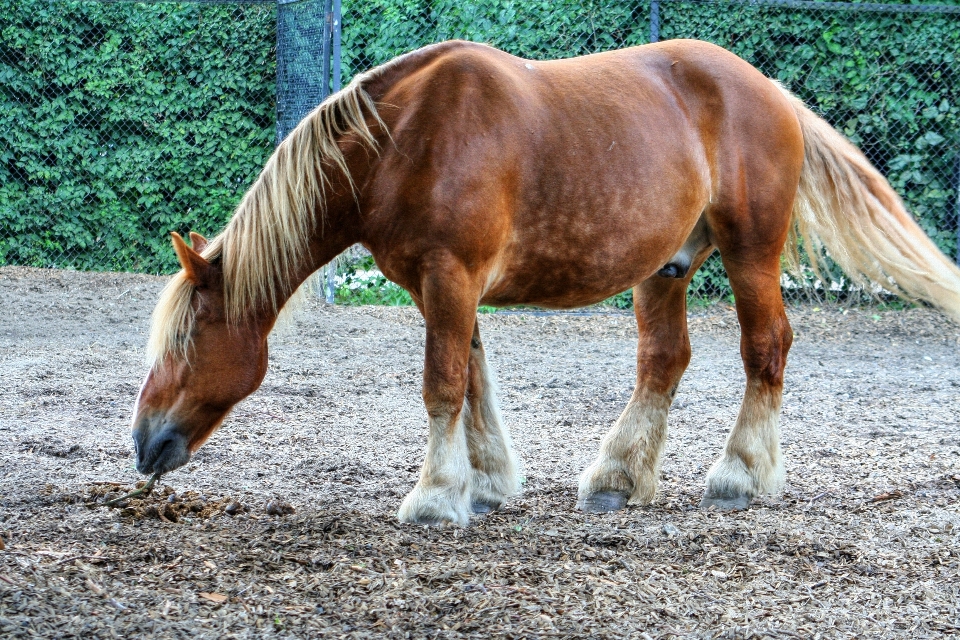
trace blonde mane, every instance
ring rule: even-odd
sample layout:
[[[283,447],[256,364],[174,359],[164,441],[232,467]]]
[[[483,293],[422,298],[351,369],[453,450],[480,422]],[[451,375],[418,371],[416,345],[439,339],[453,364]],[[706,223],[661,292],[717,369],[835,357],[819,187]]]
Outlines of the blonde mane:
[[[355,192],[355,186],[338,142],[344,136],[352,134],[365,146],[377,150],[378,144],[366,120],[368,114],[386,131],[373,100],[362,86],[364,82],[382,71],[382,66],[358,76],[344,89],[331,96],[304,118],[285,140],[279,144],[252,187],[247,191],[226,228],[206,246],[201,255],[209,261],[220,260],[223,270],[225,312],[229,324],[237,324],[252,309],[269,309],[276,313],[293,291],[291,278],[308,254],[310,237],[323,220],[330,169],[342,171]],[[181,270],[165,287],[153,313],[147,351],[148,361],[153,367],[169,353],[186,360],[196,318],[191,299],[195,288]]]

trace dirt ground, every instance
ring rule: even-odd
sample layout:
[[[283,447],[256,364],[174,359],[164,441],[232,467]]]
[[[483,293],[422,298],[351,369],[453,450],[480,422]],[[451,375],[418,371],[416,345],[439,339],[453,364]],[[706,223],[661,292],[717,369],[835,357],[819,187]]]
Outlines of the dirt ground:
[[[960,329],[933,311],[790,309],[797,336],[787,372],[782,430],[789,481],[782,495],[760,500],[748,511],[725,514],[697,509],[704,477],[736,415],[743,385],[735,314],[724,305],[690,313],[694,356],[674,405],[660,492],[654,505],[606,515],[585,515],[575,510],[576,480],[631,393],[636,330],[629,315],[486,314],[480,321],[489,360],[499,376],[503,413],[523,462],[524,490],[500,512],[475,518],[467,529],[399,525],[394,512],[416,479],[426,440],[426,416],[419,396],[424,336],[421,319],[413,309],[328,307],[314,300],[271,343],[271,369],[261,389],[241,405],[189,465],[164,477],[151,497],[117,510],[93,505],[139,479],[132,465],[129,413],[141,379],[148,318],[163,279],[125,274],[88,274],[7,267],[0,269],[0,515],[0,635],[7,637],[559,637],[650,638],[673,637],[936,638],[960,634]]]

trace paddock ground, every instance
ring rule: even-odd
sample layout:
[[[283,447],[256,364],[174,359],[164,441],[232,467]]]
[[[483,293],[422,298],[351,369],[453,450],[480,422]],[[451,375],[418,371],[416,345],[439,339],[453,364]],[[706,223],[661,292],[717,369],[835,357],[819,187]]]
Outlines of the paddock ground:
[[[417,476],[426,440],[425,413],[419,397],[424,335],[420,318],[413,309],[328,307],[311,301],[272,342],[271,369],[260,391],[243,403],[189,465],[161,479],[167,490],[203,508],[172,513],[158,497],[135,513],[85,505],[111,484],[135,481],[128,421],[141,376],[149,315],[163,279],[125,274],[99,274],[0,268],[0,474],[0,634],[6,637],[471,637],[645,638],[800,637],[936,638],[960,634],[960,329],[930,310],[886,311],[807,307],[788,311],[797,335],[787,373],[782,434],[789,481],[781,496],[761,499],[749,511],[726,514],[697,509],[705,475],[736,415],[743,384],[735,314],[724,305],[690,313],[694,357],[674,404],[659,497],[653,505],[608,515],[585,515],[575,510],[576,479],[629,396],[633,378],[635,329],[630,315],[557,316],[485,315],[480,320],[488,356],[498,374],[503,412],[523,462],[524,490],[500,512],[476,518],[467,529],[399,525],[393,514]],[[267,504],[290,503],[295,513],[271,516]]]

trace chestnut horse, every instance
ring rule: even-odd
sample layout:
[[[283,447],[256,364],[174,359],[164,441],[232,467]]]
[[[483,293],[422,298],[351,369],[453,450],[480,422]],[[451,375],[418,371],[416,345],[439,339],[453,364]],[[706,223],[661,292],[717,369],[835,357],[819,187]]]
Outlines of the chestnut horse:
[[[740,509],[760,494],[776,492],[785,479],[778,426],[784,370],[792,336],[781,297],[781,255],[795,253],[799,237],[814,257],[826,250],[851,278],[937,305],[960,318],[960,272],[919,229],[887,182],[853,146],[794,97],[738,57],[706,42],[676,40],[560,61],[527,61],[484,45],[455,41],[424,47],[361,75],[307,116],[276,150],[223,232],[210,242],[192,233],[192,249],[175,233],[172,242],[183,268],[168,284],[155,311],[149,346],[151,366],[136,403],[133,432],[140,472],[161,473],[180,467],[223,421],[231,407],[258,387],[267,369],[267,339],[280,310],[309,276],[356,242],[369,249],[385,276],[408,290],[426,321],[423,397],[429,418],[429,439],[420,478],[399,509],[401,521],[467,523],[470,513],[496,508],[519,487],[509,434],[502,424],[477,324],[477,305],[569,308],[595,303],[632,286],[639,333],[636,386],[631,399],[580,480],[580,508],[601,512],[654,500],[669,408],[690,357],[685,311],[687,285],[708,254],[719,250],[735,296],[747,384],[742,407],[722,454],[707,475],[703,505]]]

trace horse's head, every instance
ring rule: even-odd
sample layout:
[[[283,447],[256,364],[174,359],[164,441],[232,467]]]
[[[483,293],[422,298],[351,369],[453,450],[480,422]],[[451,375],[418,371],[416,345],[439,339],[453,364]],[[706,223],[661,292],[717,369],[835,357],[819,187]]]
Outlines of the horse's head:
[[[159,353],[141,388],[134,411],[133,436],[137,457],[137,469],[143,473],[164,473],[186,464],[192,454],[222,422],[232,407],[258,387],[267,370],[267,335],[273,323],[264,318],[253,318],[248,321],[228,322],[225,306],[222,268],[218,261],[209,262],[200,255],[207,241],[197,234],[191,234],[193,250],[176,234],[172,234],[174,247],[183,269],[181,279],[182,311],[190,315],[191,321],[184,324],[175,314],[166,320],[189,328],[189,335],[181,336],[183,349],[167,349]],[[154,332],[159,331],[155,321]]]

